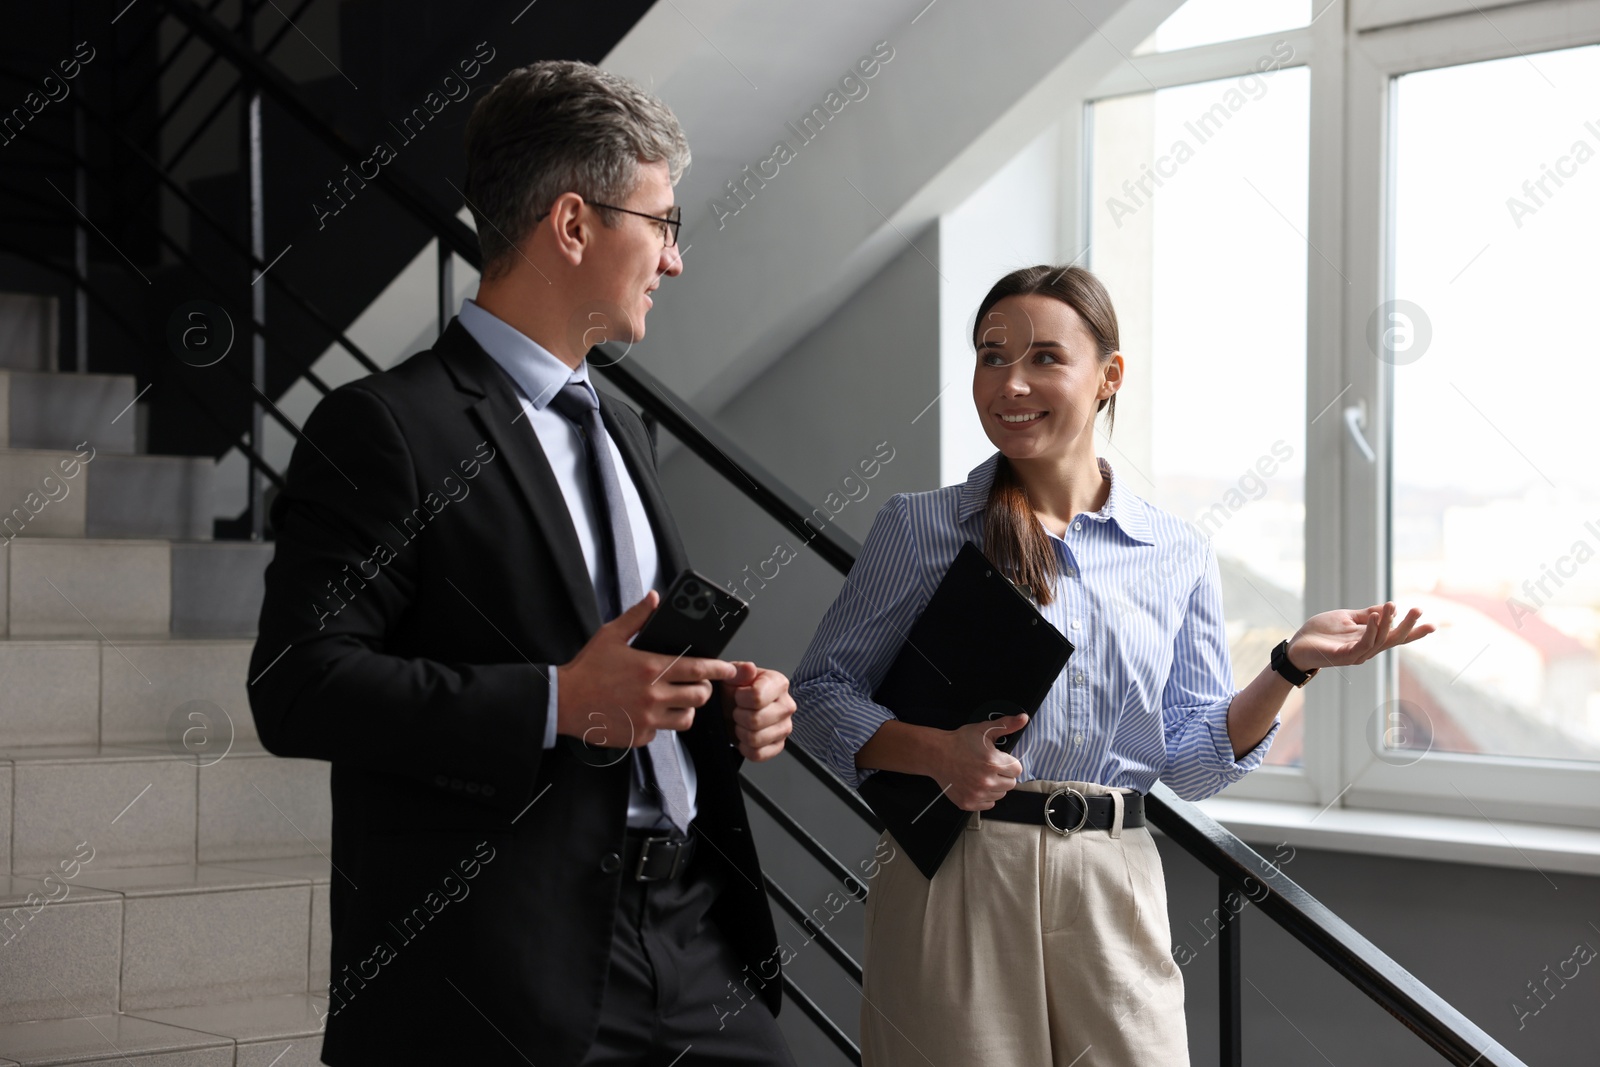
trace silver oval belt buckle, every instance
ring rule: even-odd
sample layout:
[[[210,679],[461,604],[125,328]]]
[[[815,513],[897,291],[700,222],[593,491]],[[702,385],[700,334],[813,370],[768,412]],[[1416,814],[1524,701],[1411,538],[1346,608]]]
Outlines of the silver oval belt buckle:
[[[1044,821],[1053,830],[1064,837],[1081,829],[1086,825],[1088,816],[1087,798],[1078,790],[1069,787],[1055,790],[1047,796],[1044,808]],[[1052,818],[1054,811],[1053,804],[1057,798],[1068,795],[1075,796],[1079,800],[1081,808],[1081,816],[1076,825],[1066,828],[1057,825]]]

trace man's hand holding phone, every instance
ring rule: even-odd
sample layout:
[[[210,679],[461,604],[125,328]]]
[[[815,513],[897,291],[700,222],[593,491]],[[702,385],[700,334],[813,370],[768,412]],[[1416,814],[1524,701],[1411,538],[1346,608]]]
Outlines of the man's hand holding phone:
[[[696,709],[711,700],[713,679],[732,683],[743,671],[725,660],[645,652],[628,643],[642,629],[659,602],[659,594],[651,589],[640,601],[598,629],[570,662],[559,666],[557,678],[557,733],[577,737],[591,747],[628,748],[648,745],[659,729],[686,730],[692,725]]]

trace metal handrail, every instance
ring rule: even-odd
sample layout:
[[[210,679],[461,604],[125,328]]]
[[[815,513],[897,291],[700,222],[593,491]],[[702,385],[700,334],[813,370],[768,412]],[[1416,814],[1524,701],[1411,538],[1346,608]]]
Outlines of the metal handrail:
[[[235,96],[244,88],[245,80],[241,78],[220,95],[210,109],[166,163],[167,168],[174,169],[201,139]],[[295,22],[314,0],[302,0],[299,6],[289,14],[285,22],[261,48],[262,56],[270,55],[286,36]],[[175,113],[187,94],[181,92],[158,121],[157,128],[164,124]],[[207,62],[213,65],[217,57],[214,52]]]
[[[103,115],[78,97],[74,97],[79,108],[107,133],[116,138],[150,170],[161,184],[220,237],[223,243],[252,269],[261,270],[268,265],[258,257],[180,183],[158,165],[155,159],[142,149]],[[377,373],[383,368],[334,324],[331,318],[291,283],[278,274],[269,274],[267,283],[285,296],[314,323],[328,334],[331,341],[341,347],[370,373]],[[330,391],[313,377],[310,370],[313,362],[302,357],[297,360],[323,393]],[[165,230],[157,230],[165,238]]]
[[[1462,1065],[1519,1065],[1523,1063],[1463,1014],[1194,803],[1182,799],[1159,782],[1145,799],[1146,817],[1176,844],[1201,862],[1383,1008],[1451,1063]]]
[[[222,25],[189,0],[157,0],[162,6],[195,32],[242,73],[292,119],[301,125],[354,168],[366,160],[370,153],[353,145],[318,116],[296,85],[257,54],[237,41]],[[458,218],[443,209],[422,187],[397,168],[381,168],[368,183],[383,190],[452,251],[477,267],[481,265],[476,237]]]

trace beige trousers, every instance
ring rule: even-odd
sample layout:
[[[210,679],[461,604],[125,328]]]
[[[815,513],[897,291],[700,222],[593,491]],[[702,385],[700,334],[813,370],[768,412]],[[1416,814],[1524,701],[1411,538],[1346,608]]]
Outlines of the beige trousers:
[[[1119,813],[1112,830],[1084,829],[1064,837],[1047,827],[985,819],[977,812],[931,882],[898,850],[879,870],[866,905],[866,937],[861,1028],[864,1067],[1188,1067],[1182,973],[1172,957],[1161,859],[1147,827],[1122,828]],[[1120,792],[1098,784],[1037,781],[1019,783],[1017,790],[1046,793],[1068,784],[1088,796]]]

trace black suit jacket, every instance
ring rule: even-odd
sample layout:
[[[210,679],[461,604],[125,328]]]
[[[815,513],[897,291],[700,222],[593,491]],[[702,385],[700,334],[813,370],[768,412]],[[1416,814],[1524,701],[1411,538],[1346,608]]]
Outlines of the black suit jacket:
[[[275,754],[332,761],[331,984],[322,1058],[334,1065],[424,1061],[557,1066],[579,1062],[597,1030],[620,880],[631,762],[624,750],[586,750],[568,740],[544,750],[549,665],[568,661],[600,625],[599,610],[565,499],[504,372],[454,320],[433,349],[329,393],[308,418],[271,514],[277,538],[250,668],[250,702],[262,744]],[[747,965],[746,982],[777,1013],[776,938],[738,782],[739,757],[722,716],[708,703],[683,737],[698,773],[698,855],[725,883],[712,914]],[[654,448],[636,412],[603,392],[600,409],[649,513],[665,575],[675,575],[688,561],[656,476]]]

